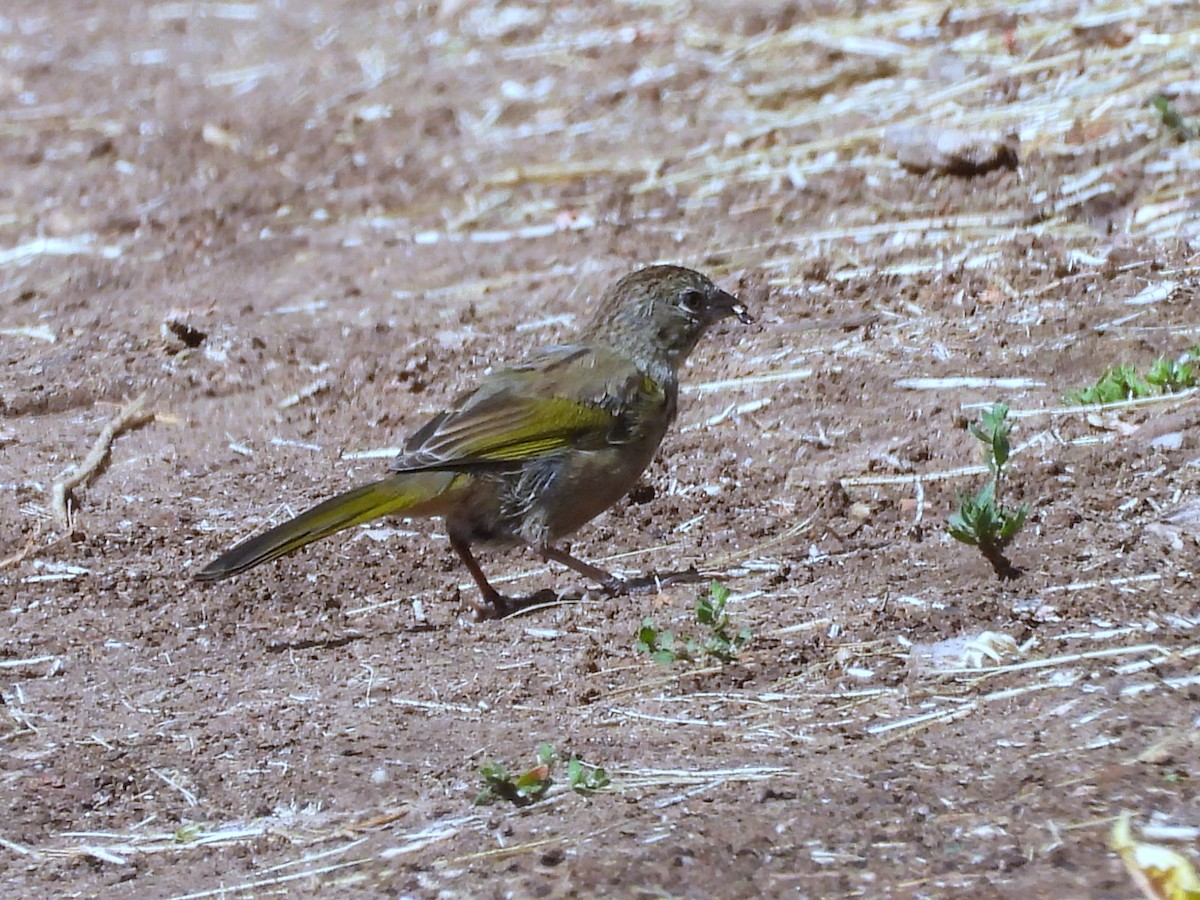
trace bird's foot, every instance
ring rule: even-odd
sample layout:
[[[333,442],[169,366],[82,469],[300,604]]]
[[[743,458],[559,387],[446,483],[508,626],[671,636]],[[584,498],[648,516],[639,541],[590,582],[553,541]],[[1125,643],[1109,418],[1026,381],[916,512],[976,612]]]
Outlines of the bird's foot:
[[[613,576],[600,583],[600,586],[606,595],[611,597],[620,596],[630,593],[630,581]]]
[[[502,619],[533,607],[565,599],[561,594],[549,589],[543,589],[524,597],[509,597],[494,590],[482,593],[480,598],[467,601],[475,621]],[[678,584],[704,583],[707,578],[699,573],[694,566],[686,570],[662,574],[653,573],[635,578],[621,578],[611,575],[596,581],[607,596],[614,597],[636,594],[656,593],[665,587]]]
[[[491,619],[502,619],[533,607],[562,599],[561,595],[551,589],[543,589],[523,597],[511,597],[497,593],[480,600],[467,601],[475,621],[483,621]]]
[[[511,610],[513,600],[497,592],[493,591],[477,599],[473,598],[468,600],[467,604],[471,611],[473,620],[477,622],[506,617]]]
[[[706,580],[693,566],[684,571],[662,574],[653,573],[635,578],[622,579],[613,577],[602,583],[603,590],[611,596],[634,594],[656,593],[664,587],[677,584],[700,583]]]

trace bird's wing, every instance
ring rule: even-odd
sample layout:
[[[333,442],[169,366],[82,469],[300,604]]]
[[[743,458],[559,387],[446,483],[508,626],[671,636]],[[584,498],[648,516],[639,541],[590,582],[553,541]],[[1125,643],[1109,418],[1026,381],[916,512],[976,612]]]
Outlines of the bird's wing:
[[[613,352],[581,345],[553,348],[517,366],[492,373],[477,389],[459,398],[451,409],[434,417],[409,440],[403,453],[390,463],[394,472],[510,464],[554,454],[568,448],[595,448],[629,439],[631,409],[665,401],[664,389],[640,372],[632,361]]]

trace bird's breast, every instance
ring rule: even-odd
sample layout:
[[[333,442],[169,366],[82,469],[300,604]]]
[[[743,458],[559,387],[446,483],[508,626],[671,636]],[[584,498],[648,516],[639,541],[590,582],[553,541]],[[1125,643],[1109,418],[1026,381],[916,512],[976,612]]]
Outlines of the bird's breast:
[[[564,454],[537,474],[535,488],[522,533],[522,538],[533,542],[552,541],[571,533],[612,506],[631,490],[652,459],[662,437],[662,430],[657,429],[641,434],[638,440],[597,449],[575,450]]]

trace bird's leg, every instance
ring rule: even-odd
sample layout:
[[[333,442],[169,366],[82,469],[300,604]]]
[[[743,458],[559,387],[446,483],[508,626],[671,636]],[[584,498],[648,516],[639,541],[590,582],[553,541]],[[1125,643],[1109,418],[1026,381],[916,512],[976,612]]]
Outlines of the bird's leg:
[[[558,562],[570,568],[592,580],[610,594],[617,595],[625,593],[627,589],[626,582],[606,571],[581,560],[563,550],[547,544],[534,546],[535,550],[546,559]]]
[[[479,589],[483,599],[483,603],[470,603],[477,619],[501,617],[507,610],[507,599],[491,586],[481,568],[471,552],[469,543],[451,534],[449,538],[451,546],[468,570]]]

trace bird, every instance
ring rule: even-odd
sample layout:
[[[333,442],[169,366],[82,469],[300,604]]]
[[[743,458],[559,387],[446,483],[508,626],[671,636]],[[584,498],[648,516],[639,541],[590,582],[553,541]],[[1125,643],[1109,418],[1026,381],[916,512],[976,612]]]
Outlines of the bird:
[[[501,617],[511,611],[512,602],[491,585],[473,552],[473,546],[527,546],[547,560],[566,565],[614,596],[628,591],[630,583],[571,554],[557,543],[612,506],[631,490],[654,457],[678,410],[679,370],[708,327],[730,316],[747,325],[754,320],[743,303],[699,272],[677,265],[654,265],[625,274],[605,291],[588,323],[568,343],[538,349],[519,363],[493,371],[411,435],[383,478],[343,492],[227,550],[194,575],[202,583],[234,576],[337,532],[385,516],[442,517],[450,545],[473,578],[483,602],[471,603],[478,618]]]

